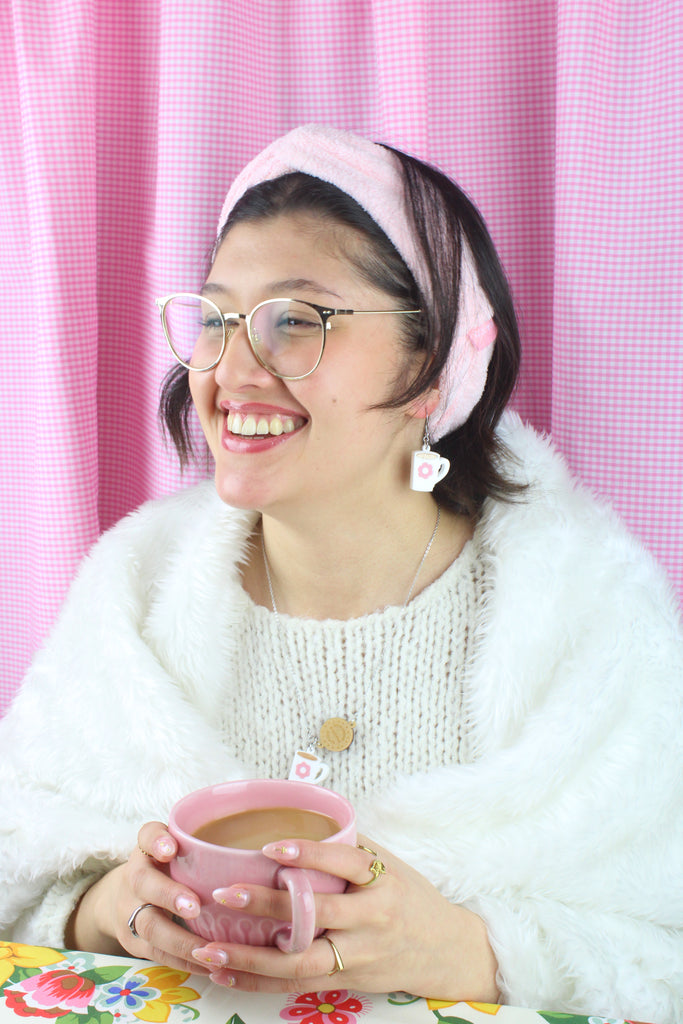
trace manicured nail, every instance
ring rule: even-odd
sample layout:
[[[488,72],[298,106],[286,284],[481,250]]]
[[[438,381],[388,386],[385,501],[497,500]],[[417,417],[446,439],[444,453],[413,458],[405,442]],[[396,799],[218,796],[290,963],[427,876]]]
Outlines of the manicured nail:
[[[199,963],[209,967],[224,967],[228,962],[228,956],[223,950],[210,947],[201,947],[193,950],[192,955]]]
[[[298,846],[294,843],[272,842],[265,845],[262,849],[263,854],[272,858],[277,859],[293,860],[299,856],[300,851]]]
[[[216,888],[212,893],[212,896],[215,901],[221,904],[237,908],[241,908],[248,905],[251,897],[249,893],[237,887]]]
[[[209,975],[211,982],[231,988],[235,986],[236,980],[234,975],[222,971],[220,972],[216,972]]]
[[[174,840],[171,837],[163,836],[156,839],[152,847],[154,856],[161,857],[171,857],[175,856],[176,850],[176,845]]]
[[[189,918],[197,916],[200,910],[200,904],[194,899],[184,895],[180,895],[175,898],[174,904],[177,911],[180,916]]]

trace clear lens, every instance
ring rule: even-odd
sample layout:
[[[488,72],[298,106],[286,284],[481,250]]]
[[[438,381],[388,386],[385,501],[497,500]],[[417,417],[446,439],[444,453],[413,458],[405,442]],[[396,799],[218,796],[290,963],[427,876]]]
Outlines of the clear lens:
[[[212,301],[193,294],[178,294],[166,303],[163,316],[168,340],[175,355],[183,363],[195,369],[208,369],[217,363],[220,358],[224,339],[224,327],[220,310]]]
[[[317,310],[305,302],[294,300],[270,300],[255,307],[250,320],[250,333],[253,350],[266,368],[278,375],[288,378],[299,378],[309,373],[317,366],[323,349],[324,335],[324,324]]]

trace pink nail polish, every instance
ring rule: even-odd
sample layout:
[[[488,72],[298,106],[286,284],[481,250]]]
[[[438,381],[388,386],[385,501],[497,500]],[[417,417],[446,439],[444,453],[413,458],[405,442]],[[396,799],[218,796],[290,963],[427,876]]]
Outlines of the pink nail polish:
[[[163,858],[166,857],[173,857],[176,852],[176,845],[174,841],[171,837],[163,836],[156,839],[153,845],[153,852],[155,856]]]
[[[272,842],[265,845],[262,849],[263,854],[277,860],[295,860],[299,855],[300,851],[298,846],[294,843]]]
[[[234,975],[222,971],[209,974],[210,979],[213,983],[225,986],[230,988],[234,987],[236,983],[236,979]]]
[[[223,967],[228,964],[228,956],[223,950],[210,947],[200,947],[192,951],[193,958],[203,965],[216,968]]]
[[[174,901],[175,907],[179,915],[183,917],[194,917],[200,912],[200,904],[194,899],[180,894]]]
[[[250,894],[246,891],[237,887],[216,888],[212,893],[212,896],[215,901],[224,905],[237,908],[241,908],[247,906],[250,901]]]

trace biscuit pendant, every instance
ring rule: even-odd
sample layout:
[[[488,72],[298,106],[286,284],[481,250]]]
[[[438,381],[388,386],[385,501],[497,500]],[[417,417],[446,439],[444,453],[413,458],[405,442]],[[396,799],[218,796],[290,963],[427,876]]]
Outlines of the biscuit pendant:
[[[320,730],[318,745],[322,748],[331,751],[337,752],[345,750],[351,745],[354,737],[355,722],[350,722],[345,719],[338,717],[332,717],[323,723]]]

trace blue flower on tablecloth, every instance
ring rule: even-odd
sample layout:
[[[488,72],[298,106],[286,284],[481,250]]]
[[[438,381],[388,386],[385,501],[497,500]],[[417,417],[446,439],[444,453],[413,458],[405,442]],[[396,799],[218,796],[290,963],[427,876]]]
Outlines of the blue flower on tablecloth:
[[[98,995],[95,1005],[98,1010],[108,1010],[115,1013],[124,1010],[135,1012],[143,1009],[147,1003],[160,997],[161,993],[158,989],[151,987],[145,978],[137,978],[130,975],[119,980],[98,985]]]

